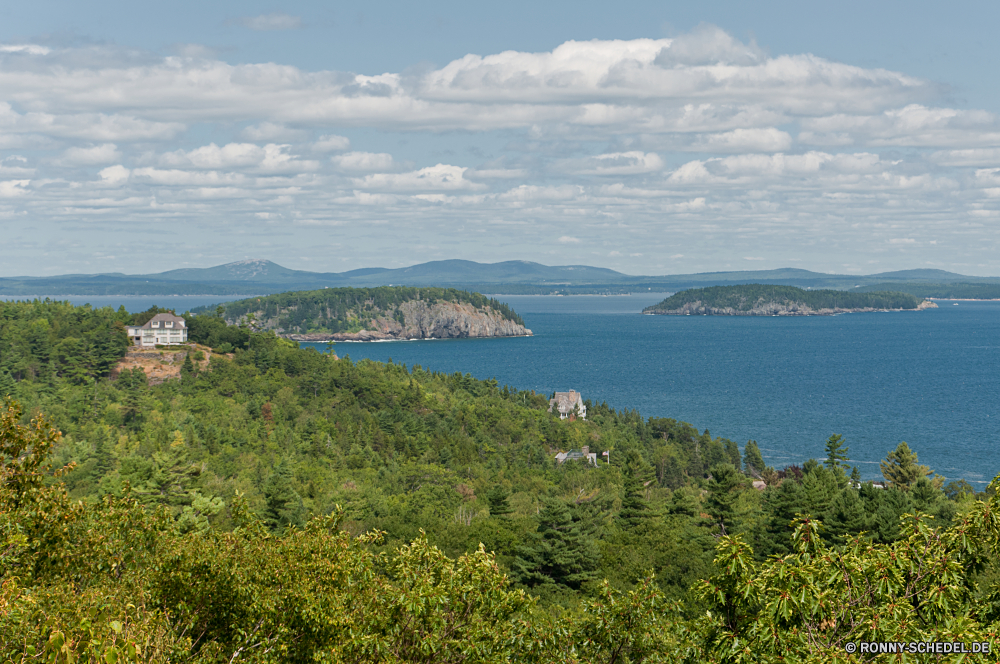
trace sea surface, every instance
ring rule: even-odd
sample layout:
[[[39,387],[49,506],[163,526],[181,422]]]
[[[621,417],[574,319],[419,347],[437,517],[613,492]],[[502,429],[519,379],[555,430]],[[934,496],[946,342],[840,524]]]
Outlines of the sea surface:
[[[605,402],[617,409],[635,409],[645,416],[672,417],[740,443],[756,439],[768,464],[779,467],[823,456],[825,440],[833,433],[844,434],[851,458],[866,479],[881,478],[878,462],[901,441],[906,441],[925,464],[950,479],[964,478],[981,488],[1000,472],[1000,302],[938,301],[939,308],[918,312],[861,313],[818,317],[781,317],[641,316],[642,307],[661,301],[663,293],[626,296],[498,296],[520,314],[535,336],[523,338],[443,340],[335,344],[337,355],[401,363],[449,373],[456,371],[543,393],[576,389],[593,402]]]

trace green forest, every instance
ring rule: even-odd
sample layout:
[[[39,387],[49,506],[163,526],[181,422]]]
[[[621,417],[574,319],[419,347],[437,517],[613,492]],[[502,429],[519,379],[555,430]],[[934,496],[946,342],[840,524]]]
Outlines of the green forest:
[[[876,284],[857,289],[859,292],[885,290],[893,290],[908,293],[920,298],[955,299],[970,299],[993,300],[1000,299],[1000,284],[996,283],[927,283],[917,282],[913,283]]]
[[[754,440],[741,446],[685,423],[587,402],[587,419],[563,420],[548,412],[548,396],[462,375],[324,354],[268,333],[226,325],[219,311],[188,317],[190,341],[216,348],[206,368],[185,360],[179,379],[151,386],[142,371],[116,369],[128,346],[123,326],[148,320],[158,309],[139,314],[39,301],[0,304],[0,390],[7,395],[0,418],[0,653],[11,662],[705,662],[872,661],[880,656],[846,652],[846,644],[876,641],[995,642],[1000,621],[1000,505],[996,482],[983,492],[934,474],[904,442],[885,452],[882,484],[864,483],[850,461],[849,441],[831,434],[823,458],[778,470],[767,466]],[[586,447],[602,461],[555,463],[555,452]]]
[[[403,312],[398,308],[402,304],[418,300],[430,305],[440,302],[470,304],[478,309],[491,309],[507,319],[523,326],[523,320],[506,304],[480,294],[448,288],[422,287],[376,287],[372,288],[327,288],[318,290],[289,292],[229,302],[222,305],[224,319],[233,322],[251,317],[251,326],[257,329],[277,329],[289,333],[320,333],[357,332],[363,329],[373,329],[372,318],[387,317],[403,322]],[[195,314],[208,311],[195,309]]]
[[[805,306],[815,310],[828,309],[917,309],[922,299],[907,293],[882,291],[870,292],[827,290],[805,290],[791,286],[755,284],[732,286],[717,286],[686,290],[676,293],[657,304],[646,308],[643,313],[664,313],[678,310],[686,305],[700,302],[703,307],[715,309],[731,309],[738,312],[745,312],[769,304]]]

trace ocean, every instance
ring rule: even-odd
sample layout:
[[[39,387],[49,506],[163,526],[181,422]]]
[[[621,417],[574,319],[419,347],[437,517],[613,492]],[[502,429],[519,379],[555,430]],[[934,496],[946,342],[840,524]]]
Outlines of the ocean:
[[[866,479],[880,479],[879,461],[901,441],[906,441],[924,464],[950,479],[964,479],[981,488],[1000,471],[1000,302],[939,301],[939,308],[918,312],[864,313],[817,317],[779,317],[643,316],[641,309],[664,298],[661,293],[626,296],[498,296],[520,313],[535,336],[523,338],[442,340],[335,344],[337,355],[401,363],[449,373],[456,371],[543,393],[575,389],[594,402],[605,402],[617,409],[638,410],[643,416],[671,417],[741,444],[756,439],[766,462],[778,468],[824,456],[824,442],[833,433],[843,434],[851,458]]]

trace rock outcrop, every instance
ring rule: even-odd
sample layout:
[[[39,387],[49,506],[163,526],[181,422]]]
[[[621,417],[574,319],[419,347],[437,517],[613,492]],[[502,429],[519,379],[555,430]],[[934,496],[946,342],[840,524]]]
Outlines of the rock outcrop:
[[[441,301],[429,305],[425,300],[413,300],[373,317],[370,324],[359,332],[319,333],[297,334],[274,329],[279,335],[297,341],[364,341],[496,337],[532,336],[531,330],[506,318],[500,313],[488,307],[478,309],[471,304]],[[257,318],[262,318],[259,312]]]
[[[737,316],[797,316],[830,315],[859,312],[896,311],[914,311],[911,309],[841,308],[829,308],[813,309],[808,304],[793,302],[766,302],[760,303],[749,309],[738,309],[730,307],[713,307],[705,305],[700,301],[686,303],[677,309],[648,311],[645,313],[659,315],[714,315]],[[920,310],[938,307],[935,303],[925,300],[915,310]]]

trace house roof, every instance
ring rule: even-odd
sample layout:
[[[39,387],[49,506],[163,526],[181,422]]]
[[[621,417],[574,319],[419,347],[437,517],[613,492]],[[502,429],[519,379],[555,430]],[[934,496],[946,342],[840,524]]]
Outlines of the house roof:
[[[182,328],[185,327],[185,318],[168,313],[159,313],[154,316],[142,326],[129,326],[134,328],[139,327],[142,329],[152,329],[151,323],[155,321],[160,322],[170,322],[179,323],[178,327]]]
[[[550,404],[555,404],[561,412],[567,412],[572,411],[575,405],[579,403],[582,407],[582,395],[574,390],[567,392],[556,392],[554,398],[549,401]]]

